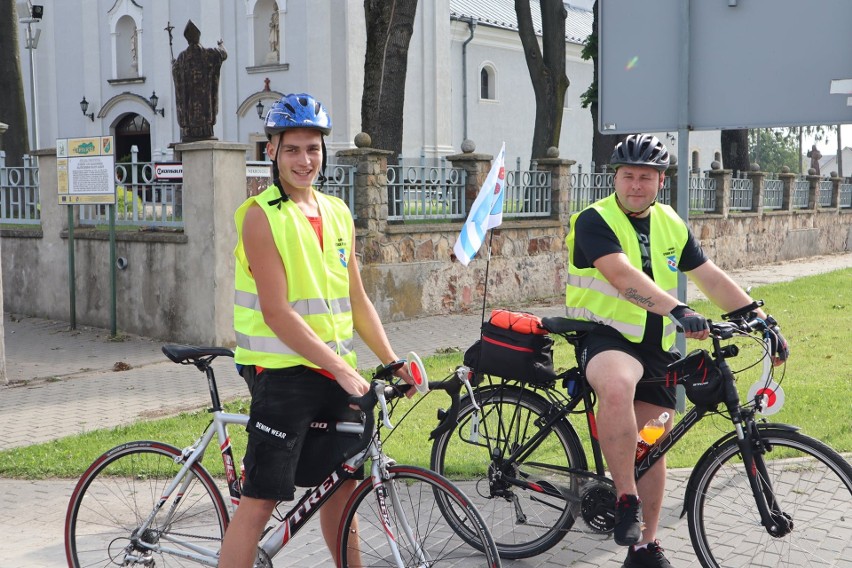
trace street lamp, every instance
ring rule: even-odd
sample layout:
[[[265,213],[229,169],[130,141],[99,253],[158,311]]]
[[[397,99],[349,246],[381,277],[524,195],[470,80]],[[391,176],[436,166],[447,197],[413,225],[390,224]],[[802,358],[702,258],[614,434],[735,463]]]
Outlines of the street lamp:
[[[149,99],[149,105],[154,113],[155,114],[160,114],[164,118],[164,108],[157,109],[158,101],[159,103],[159,98],[154,91]]]
[[[29,12],[29,17],[23,18],[19,18],[19,23],[27,25],[26,32],[26,48],[29,52],[30,66],[29,72],[30,76],[30,103],[32,142],[32,150],[39,148],[37,114],[35,92],[34,52],[37,47],[41,31],[40,29],[36,29],[33,35],[32,24],[40,21],[43,17],[43,6],[39,5],[33,5],[28,2]]]
[[[259,118],[263,119],[264,106],[261,100],[258,100],[257,104],[255,107]]]
[[[88,102],[84,96],[80,103],[80,107],[84,116],[88,117],[92,121],[94,121],[94,113],[87,113],[89,106]]]

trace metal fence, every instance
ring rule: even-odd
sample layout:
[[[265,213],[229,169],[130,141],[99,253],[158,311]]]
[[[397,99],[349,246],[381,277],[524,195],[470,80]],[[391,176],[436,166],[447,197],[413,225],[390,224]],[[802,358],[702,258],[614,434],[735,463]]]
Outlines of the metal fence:
[[[421,156],[418,164],[410,164],[411,160],[400,157],[398,165],[389,166],[387,171],[388,193],[388,221],[428,220],[436,221],[464,219],[466,213],[465,202],[465,189],[466,173],[463,169],[451,167],[445,158],[427,160],[425,156]]]
[[[731,179],[730,200],[729,206],[731,210],[747,211],[752,209],[753,195],[753,180],[750,178],[739,178],[735,177]]]
[[[355,194],[355,166],[342,164],[333,164],[329,163],[326,168],[326,180],[321,190],[323,193],[337,197],[344,201],[348,206],[353,218],[356,218],[354,198]]]
[[[764,180],[764,198],[763,205],[764,209],[780,209],[783,204],[783,181],[777,178],[767,176]]]
[[[801,178],[794,180],[791,198],[791,208],[807,208],[809,200],[809,181],[805,178]]]
[[[829,207],[831,203],[833,184],[831,180],[821,180],[818,185],[817,192],[817,202],[820,207]]]
[[[506,170],[506,184],[505,188],[503,212],[505,218],[547,217],[551,214],[552,204],[552,195],[551,172],[539,170],[536,160],[532,162],[529,170],[521,170],[521,158],[516,158],[516,169]]]
[[[40,224],[39,182],[39,174],[37,158],[27,155],[23,155],[23,166],[17,167],[6,167],[5,162],[5,153],[0,152],[0,223],[8,224],[33,225]]]
[[[840,185],[839,196],[839,206],[843,208],[848,208],[852,207],[852,184],[848,183],[843,183]]]
[[[154,162],[137,162],[137,151],[131,151],[131,162],[115,164],[116,203],[115,210],[115,221],[117,225],[136,227],[155,228],[159,227],[178,229],[183,227],[182,197],[184,184],[159,180],[155,177]],[[109,205],[80,205],[79,210],[79,218],[81,225],[103,225],[109,223]]]
[[[694,174],[689,177],[688,189],[689,193],[689,207],[690,211],[700,211],[705,212],[710,211],[714,211],[716,207],[716,179],[708,176],[703,176]]]
[[[612,192],[613,184],[613,173],[609,172],[605,173],[588,173],[579,172],[571,174],[571,211],[580,211],[592,203],[606,197]]]

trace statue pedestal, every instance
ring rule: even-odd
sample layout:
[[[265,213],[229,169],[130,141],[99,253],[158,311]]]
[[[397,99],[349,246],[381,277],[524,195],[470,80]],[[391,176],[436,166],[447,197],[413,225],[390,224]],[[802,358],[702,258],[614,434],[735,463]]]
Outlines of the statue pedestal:
[[[270,52],[266,55],[265,63],[268,64],[278,64],[279,62],[279,56],[278,52],[274,51]]]

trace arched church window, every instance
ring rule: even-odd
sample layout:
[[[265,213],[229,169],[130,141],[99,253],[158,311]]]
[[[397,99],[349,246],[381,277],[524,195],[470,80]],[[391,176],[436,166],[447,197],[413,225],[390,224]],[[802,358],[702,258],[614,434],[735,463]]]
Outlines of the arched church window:
[[[480,98],[484,100],[496,100],[495,72],[493,67],[489,65],[482,66],[480,73]]]

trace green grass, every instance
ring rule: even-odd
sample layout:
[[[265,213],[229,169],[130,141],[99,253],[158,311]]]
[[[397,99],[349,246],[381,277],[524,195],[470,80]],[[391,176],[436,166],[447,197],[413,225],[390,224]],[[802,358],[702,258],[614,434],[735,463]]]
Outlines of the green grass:
[[[769,417],[769,421],[793,424],[801,427],[804,433],[821,440],[840,452],[852,452],[852,360],[848,345],[852,328],[852,268],[754,289],[752,295],[765,301],[767,311],[776,317],[791,345],[792,355],[784,371],[778,370],[777,379],[784,373],[783,385],[787,402],[779,413]],[[209,423],[210,417],[205,409],[159,420],[140,422],[134,425],[95,431],[46,443],[0,452],[0,476],[25,478],[76,477],[101,453],[123,442],[146,439],[163,441],[181,448],[191,444]],[[399,462],[428,466],[431,447],[428,434],[437,423],[436,411],[449,405],[449,398],[437,390],[427,396],[402,401],[396,406],[392,419],[397,428],[386,437],[385,450]],[[668,455],[669,467],[691,467],[711,443],[731,430],[731,423],[717,416],[702,420]],[[430,377],[440,379],[448,376],[461,361],[462,353],[448,353],[427,358],[424,362]],[[731,361],[733,369],[749,366],[758,354],[757,347],[740,340],[741,356]],[[557,367],[567,368],[574,365],[573,351],[563,342],[556,345],[555,360]],[[237,460],[244,453],[245,432],[238,426],[229,429]],[[743,397],[759,373],[759,367],[738,374],[738,383]],[[204,463],[216,475],[222,475],[222,465],[213,442]],[[705,302],[691,302],[691,306],[708,317],[718,319],[719,310]],[[247,412],[247,400],[227,404],[228,412]],[[584,422],[574,422],[583,440],[587,439]],[[708,346],[707,342],[689,341],[688,349]],[[402,421],[403,413],[413,407],[411,413]],[[417,346],[396,346],[402,351]]]

